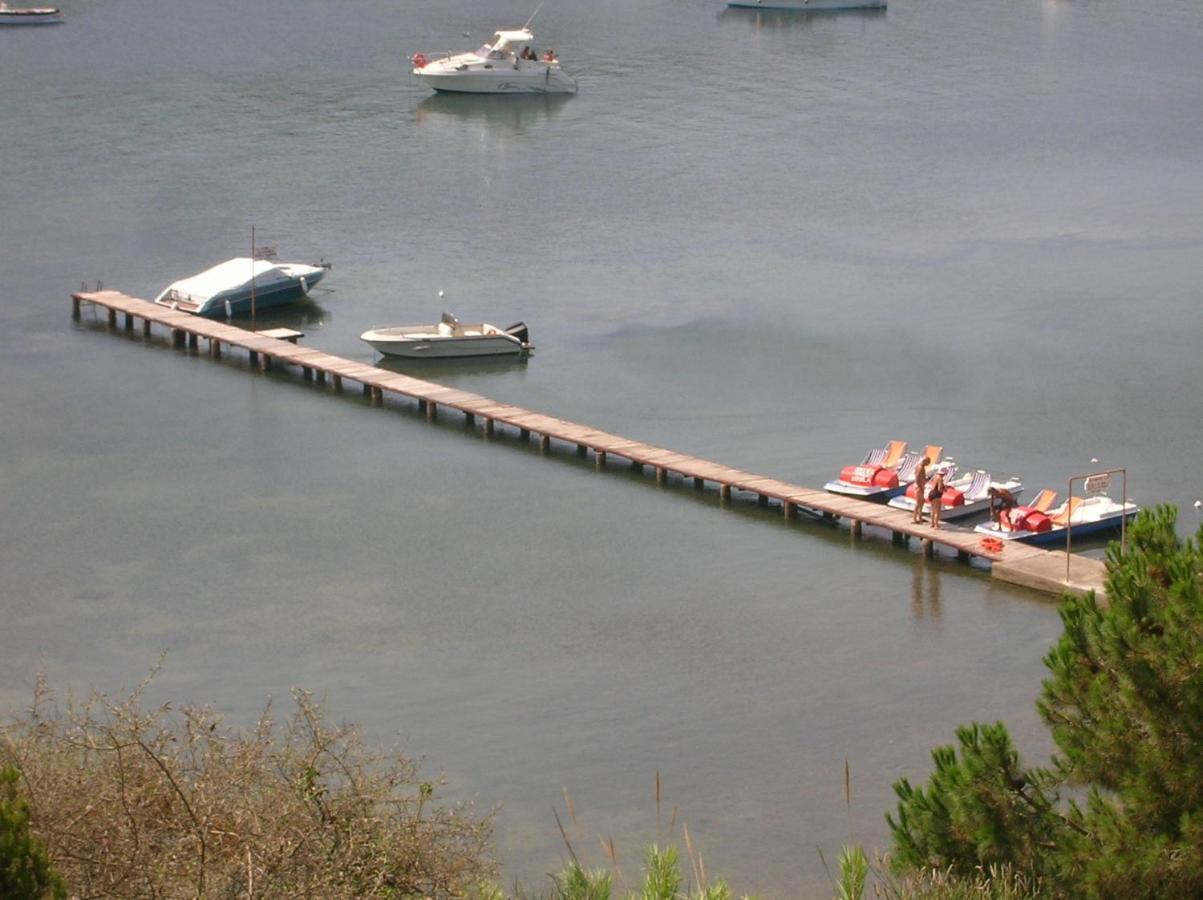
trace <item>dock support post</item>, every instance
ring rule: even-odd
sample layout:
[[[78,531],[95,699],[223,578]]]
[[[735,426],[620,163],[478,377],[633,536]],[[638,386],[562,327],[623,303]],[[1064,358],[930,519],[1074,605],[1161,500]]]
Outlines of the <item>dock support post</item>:
[[[471,412],[464,411],[465,423],[468,425],[474,425],[475,421],[475,415]]]
[[[185,333],[181,330],[177,329],[173,329],[172,332],[173,346],[178,348],[184,346],[185,340]]]
[[[485,424],[485,433],[488,435],[493,435],[495,430],[495,420],[492,418],[487,418]]]
[[[258,355],[257,351],[253,350],[249,350],[249,362],[253,365],[258,365]]]
[[[758,506],[765,507],[769,506],[769,496],[762,494],[757,494],[757,500]]]
[[[111,328],[116,326],[117,316],[116,310],[109,307],[107,315],[108,324]]]
[[[540,438],[540,449],[542,453],[548,453],[550,446],[550,436],[544,433]]]
[[[907,535],[903,532],[895,530],[891,532],[892,538],[892,542],[895,544],[901,544],[906,543]]]
[[[957,554],[957,558],[959,562],[967,563],[971,560],[971,555],[967,551],[963,550],[958,550]]]
[[[365,382],[362,386],[362,390],[363,396],[370,399],[371,397],[371,386]]]
[[[333,386],[335,391],[341,393],[343,388],[342,385],[342,376],[337,374],[332,375],[333,382]]]
[[[923,556],[930,558],[934,556],[934,541],[929,538],[924,538],[921,543],[922,547]]]
[[[704,479],[696,476],[692,478],[693,483],[693,487],[698,490],[702,490],[704,487]]]
[[[80,303],[80,298],[72,294],[72,319],[79,320],[81,316]]]
[[[525,440],[529,440],[530,434],[530,430],[526,428],[520,428],[520,435],[521,439]]]
[[[419,412],[424,413],[427,411],[427,401],[423,399],[419,398],[417,402],[417,408]]]
[[[607,454],[605,450],[595,450],[595,466],[599,469],[604,467],[606,463]]]
[[[427,400],[426,409],[426,419],[429,421],[434,421],[437,414],[437,404]]]
[[[666,483],[667,471],[664,467],[656,466],[655,471],[656,481],[658,485],[662,486]]]
[[[796,506],[793,502],[786,500],[783,505],[783,512],[784,520],[788,522],[794,519],[796,515]]]
[[[124,313],[124,320],[125,330],[132,331],[134,326],[134,316],[130,313]]]
[[[729,502],[731,498],[731,486],[728,484],[722,484],[720,487],[720,500],[723,502]]]
[[[313,376],[313,371],[310,367],[306,366],[302,366],[302,371],[303,379],[308,381],[312,380]]]
[[[316,379],[317,384],[325,384],[326,376],[325,370],[321,369],[315,369]]]
[[[853,537],[858,538],[862,537],[862,528],[863,528],[861,520],[851,520],[851,533]]]
[[[265,353],[260,353],[260,367],[261,371],[266,372],[270,371],[271,367],[271,358],[269,354]]]
[[[212,358],[217,359],[221,357],[221,348],[220,341],[211,337],[209,340],[209,354]]]
[[[581,444],[577,444],[576,452],[578,457],[583,457],[587,456],[588,450],[587,445]]]
[[[199,344],[199,336],[194,332],[188,332],[187,342],[189,347],[192,349],[197,349]]]
[[[630,468],[640,474],[642,474],[644,469],[643,464],[634,460],[630,460]]]
[[[372,404],[378,407],[383,405],[383,390],[379,387],[373,386],[371,389],[371,396]]]

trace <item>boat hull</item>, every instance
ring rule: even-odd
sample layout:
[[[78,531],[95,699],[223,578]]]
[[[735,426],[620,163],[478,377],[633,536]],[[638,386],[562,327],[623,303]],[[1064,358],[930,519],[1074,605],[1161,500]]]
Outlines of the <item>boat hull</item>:
[[[432,71],[432,65],[421,69],[414,69],[412,73],[435,91],[448,93],[497,94],[572,94],[576,92],[576,84],[557,68],[545,67],[540,72],[522,72],[510,70],[472,71],[463,72],[449,71]]]
[[[57,9],[48,9],[46,10],[6,10],[0,11],[0,26],[33,25],[58,24],[63,22],[61,11]]]
[[[1043,532],[1019,531],[1006,531],[999,529],[995,523],[983,523],[974,528],[975,532],[1009,542],[1018,542],[1033,545],[1041,545],[1065,542],[1067,529],[1063,526],[1055,527]],[[1120,531],[1122,522],[1132,520],[1138,511],[1130,505],[1127,511],[1092,521],[1072,524],[1072,537],[1084,537]]]
[[[253,306],[256,313],[272,308],[294,302],[305,297],[310,289],[321,280],[323,273],[319,272],[305,278],[306,286],[302,287],[299,281],[261,289],[256,287]],[[252,311],[252,301],[250,293],[246,292],[240,296],[211,301],[197,310],[197,315],[213,318],[223,318],[227,315],[226,304],[228,300],[231,315],[249,315]]]
[[[373,333],[368,332],[361,338],[378,352],[386,356],[411,359],[452,358],[510,355],[520,355],[525,349],[521,343],[505,335],[457,337],[394,338],[382,337],[369,337]]]
[[[854,9],[884,9],[888,6],[886,0],[729,0],[728,7],[732,8],[770,10],[827,11]]]
[[[829,492],[874,502],[885,502],[904,493],[910,483],[901,484],[891,488],[858,485],[837,479],[826,483],[823,489]]]

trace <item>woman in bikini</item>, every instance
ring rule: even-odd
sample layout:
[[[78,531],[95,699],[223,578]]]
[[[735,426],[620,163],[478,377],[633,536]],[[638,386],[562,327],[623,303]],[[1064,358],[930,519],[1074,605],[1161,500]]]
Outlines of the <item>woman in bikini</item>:
[[[931,504],[931,527],[937,530],[940,526],[941,498],[945,489],[944,469],[940,469],[933,477],[930,482],[931,486],[928,494],[928,498]]]

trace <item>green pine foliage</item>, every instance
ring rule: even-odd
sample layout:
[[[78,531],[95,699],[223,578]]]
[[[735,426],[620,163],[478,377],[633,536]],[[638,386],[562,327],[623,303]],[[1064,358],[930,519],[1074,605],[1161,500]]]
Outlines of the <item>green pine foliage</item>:
[[[1126,554],[1114,543],[1108,551],[1107,606],[1092,596],[1065,598],[1061,612],[1065,632],[1044,660],[1050,672],[1037,705],[1060,751],[1048,769],[1023,769],[1004,725],[972,725],[958,729],[959,748],[941,747],[932,752],[936,768],[925,791],[902,779],[894,786],[900,800],[896,817],[886,815],[895,843],[894,863],[899,869],[944,868],[966,875],[1001,863],[1042,885],[1042,893],[1052,896],[1189,898],[1203,896],[1203,529],[1190,541],[1177,537],[1175,508],[1162,506],[1141,513],[1133,524]]]
[[[67,897],[64,883],[51,868],[45,849],[37,839],[30,834],[28,802],[18,793],[19,771],[11,766],[2,766],[0,770],[0,896],[6,900],[40,900]]]

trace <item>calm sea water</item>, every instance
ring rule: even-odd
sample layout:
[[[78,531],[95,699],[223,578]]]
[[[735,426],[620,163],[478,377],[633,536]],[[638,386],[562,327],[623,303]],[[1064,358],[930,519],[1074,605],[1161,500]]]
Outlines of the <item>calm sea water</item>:
[[[890,437],[943,444],[958,459],[1058,489],[1092,464],[1128,467],[1131,497],[1180,504],[1184,532],[1198,526],[1203,318],[1203,9],[1196,3],[896,1],[886,13],[803,16],[737,13],[712,0],[548,0],[535,22],[539,47],[554,46],[581,86],[573,99],[435,97],[406,73],[410,53],[469,47],[531,15],[527,2],[63,0],[67,25],[0,32],[0,611],[0,707],[19,709],[38,670],[62,688],[131,686],[167,650],[156,696],[218,705],[239,725],[295,684],[323,693],[334,716],[426,759],[454,797],[499,810],[497,845],[508,875],[537,885],[567,857],[551,811],[559,809],[578,854],[598,865],[598,836],[613,836],[624,873],[636,878],[639,847],[657,837],[654,778],[714,873],[767,896],[826,896],[824,866],[849,839],[884,847],[894,778],[927,776],[930,746],[950,741],[959,722],[1005,719],[1034,758],[1050,750],[1032,705],[1059,622],[1049,599],[993,583],[986,573],[806,522],[783,528],[777,514],[629,474],[462,426],[326,395],[290,375],[251,376],[239,356],[217,363],[70,320],[68,294],[86,279],[141,296],[248,248],[250,227],[289,260],[333,259],[330,294],[274,321],[303,326],[309,345],[370,362],[365,327],[437,317],[529,322],[538,351],[530,363],[423,368],[421,376],[732,465],[814,486]],[[844,760],[852,772],[852,808],[844,808]]]

